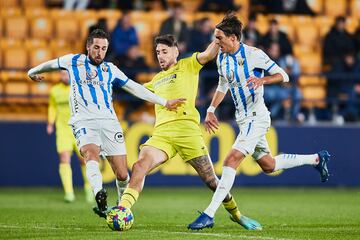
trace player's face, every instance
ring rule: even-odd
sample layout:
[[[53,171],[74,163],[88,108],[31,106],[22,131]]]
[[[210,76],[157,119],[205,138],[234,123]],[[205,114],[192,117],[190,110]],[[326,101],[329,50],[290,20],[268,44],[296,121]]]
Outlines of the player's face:
[[[228,53],[232,53],[236,47],[236,44],[235,44],[237,40],[235,36],[235,35],[226,36],[223,31],[219,29],[215,29],[215,34],[214,32],[215,37],[218,41],[218,43],[222,52]]]
[[[68,85],[69,83],[69,75],[67,71],[66,70],[62,70],[61,72],[60,70],[60,79],[64,84]]]
[[[91,61],[96,64],[98,65],[102,63],[105,57],[108,47],[108,40],[103,38],[94,38],[92,44],[87,46],[88,55]]]
[[[170,47],[164,44],[157,44],[156,48],[156,52],[159,64],[161,68],[166,70],[175,64],[176,64],[176,60],[179,54],[177,47]]]

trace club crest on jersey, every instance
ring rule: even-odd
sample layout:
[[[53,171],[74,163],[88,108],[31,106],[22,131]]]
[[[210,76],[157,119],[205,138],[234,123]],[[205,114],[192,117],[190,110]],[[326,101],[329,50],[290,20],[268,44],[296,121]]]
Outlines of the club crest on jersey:
[[[244,59],[239,56],[235,59],[237,59],[237,62],[239,66],[245,65],[244,64]]]
[[[98,72],[95,70],[89,70],[91,71],[86,71],[87,80],[88,79],[93,79],[97,77],[98,76]]]
[[[101,68],[103,72],[108,72],[109,68],[106,66],[102,66]]]

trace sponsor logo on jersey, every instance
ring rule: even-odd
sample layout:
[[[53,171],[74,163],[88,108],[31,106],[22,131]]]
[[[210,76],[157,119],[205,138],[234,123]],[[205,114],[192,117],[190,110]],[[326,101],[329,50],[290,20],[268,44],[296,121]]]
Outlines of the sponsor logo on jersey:
[[[108,72],[109,68],[108,67],[103,65],[101,68],[103,72]]]
[[[170,83],[175,83],[175,80],[177,76],[177,74],[173,74],[171,75],[161,79],[158,81],[154,83],[154,88],[156,88],[160,86],[169,82]]]

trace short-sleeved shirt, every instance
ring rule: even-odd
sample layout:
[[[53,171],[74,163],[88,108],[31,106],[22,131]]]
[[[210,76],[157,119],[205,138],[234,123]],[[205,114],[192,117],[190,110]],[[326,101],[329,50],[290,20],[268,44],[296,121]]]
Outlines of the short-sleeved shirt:
[[[121,87],[125,85],[129,79],[126,75],[110,62],[103,62],[99,65],[93,65],[87,56],[83,54],[70,54],[58,58],[58,62],[59,68],[68,70],[70,78],[70,96],[69,100],[71,113],[70,124],[80,120],[101,119],[117,119],[112,102],[112,87]]]
[[[252,116],[269,114],[267,107],[265,105],[263,97],[263,85],[255,90],[246,85],[249,77],[254,76],[260,78],[264,76],[264,72],[266,71],[270,73],[277,72],[279,66],[272,60],[261,50],[241,43],[240,48],[234,54],[219,52],[217,59],[217,63],[219,76],[219,84],[222,89],[230,90],[236,111],[236,120],[241,121],[248,116]]]
[[[184,104],[175,111],[171,111],[160,105],[155,105],[156,120],[155,127],[171,121],[182,120],[191,120],[199,124],[200,116],[195,106],[196,97],[197,97],[199,78],[199,72],[203,66],[197,61],[197,53],[193,53],[191,57],[185,58],[180,60],[173,66],[156,74],[152,80],[144,85],[147,88],[152,91],[157,95],[166,99],[186,98],[186,103]]]

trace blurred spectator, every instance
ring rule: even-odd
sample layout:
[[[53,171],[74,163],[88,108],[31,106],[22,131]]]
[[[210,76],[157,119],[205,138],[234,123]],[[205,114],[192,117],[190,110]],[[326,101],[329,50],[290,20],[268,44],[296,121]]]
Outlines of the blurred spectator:
[[[360,115],[360,60],[355,56],[353,52],[348,52],[344,54],[342,59],[334,65],[332,71],[330,72],[328,84],[328,97],[332,100],[333,104],[333,109],[338,110],[343,117],[348,121],[354,121],[358,119]]]
[[[168,9],[168,5],[166,0],[137,0],[135,4],[135,8],[139,10],[151,11],[152,10],[166,10]],[[118,0],[120,1],[122,0]]]
[[[270,26],[269,30],[263,37],[261,41],[261,45],[263,49],[269,49],[272,43],[277,43],[280,47],[280,57],[282,57],[293,53],[291,44],[286,33],[280,31],[278,23],[276,19],[272,19],[270,22]]]
[[[149,70],[149,66],[146,63],[144,57],[141,52],[138,46],[134,45],[135,46],[130,47],[127,52],[125,56],[119,59],[118,58],[117,66],[131,79],[136,79],[136,73],[141,72],[145,72]]]
[[[170,34],[174,35],[178,42],[178,46],[180,54],[181,53],[185,53],[187,49],[187,45],[189,32],[186,22],[183,19],[183,6],[179,3],[175,3],[171,11],[171,16],[164,21],[161,25],[160,30],[160,35]]]
[[[67,10],[83,10],[87,8],[89,3],[89,0],[64,0],[64,9]]]
[[[141,72],[145,72],[149,70],[149,68],[145,61],[143,56],[140,51],[139,47],[134,45],[134,46],[130,47],[127,52],[125,56],[119,59],[118,58],[117,66],[132,80],[136,81],[137,77],[137,73]],[[144,106],[144,101],[121,89],[115,90],[116,98],[121,100],[121,102],[125,103],[127,106],[125,110],[124,116],[126,120],[133,112],[137,111],[140,107]]]
[[[249,21],[247,25],[243,31],[243,35],[244,39],[243,42],[247,45],[258,47],[261,40],[261,36],[259,32],[256,28],[256,19],[255,15],[253,15],[249,17]]]
[[[219,12],[236,11],[240,9],[241,7],[242,6],[237,6],[234,2],[234,0],[203,0],[202,4],[198,7],[198,11],[209,12],[209,11],[214,12]]]
[[[343,17],[337,17],[334,25],[329,32],[325,37],[323,47],[323,54],[324,64],[331,68],[340,62],[345,52],[355,52],[354,41],[352,37],[345,28],[345,23],[346,19]]]
[[[110,53],[111,57],[110,56],[111,61],[113,61],[117,59],[119,59],[125,56],[129,48],[135,45],[138,45],[139,43],[137,35],[136,30],[132,25],[130,15],[128,12],[124,12],[122,17],[119,20],[110,37],[110,42],[109,46],[111,54]]]
[[[89,8],[94,9],[101,9],[113,7],[110,5],[112,4],[112,0],[91,0],[89,6]]]
[[[306,0],[277,0],[273,1],[265,0],[252,0],[252,6],[253,6],[258,9],[262,9],[264,13],[288,14],[292,14],[311,15],[315,15],[315,14],[308,5]]]
[[[288,73],[290,79],[289,83],[286,83],[282,85],[275,84],[273,85],[266,85],[264,92],[264,98],[266,103],[269,108],[271,115],[273,119],[281,119],[285,113],[285,119],[298,122],[304,120],[300,113],[301,93],[297,85],[297,81],[300,74],[300,69],[298,61],[291,55],[287,55],[283,57],[280,56],[280,47],[278,43],[272,43],[268,49],[267,53],[272,60],[273,60]]]
[[[191,52],[199,52],[204,51],[211,42],[212,40],[213,34],[212,21],[207,17],[202,18],[202,19],[195,21],[194,26],[194,27],[191,31],[190,36],[190,40],[188,46],[188,51]]]
[[[359,25],[356,30],[353,37],[354,37],[354,44],[356,52],[356,54],[359,58],[360,56],[360,25]],[[359,22],[360,24],[360,19]]]

